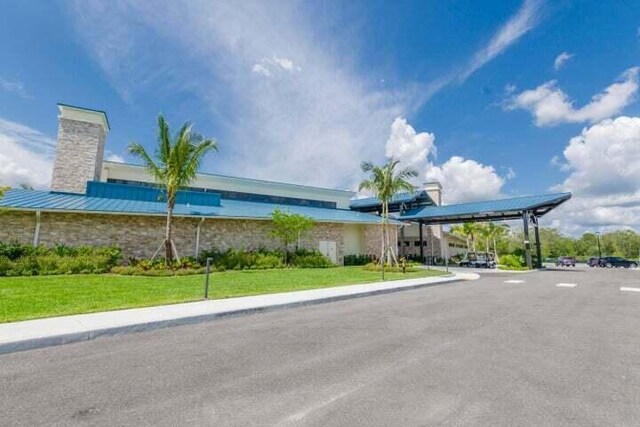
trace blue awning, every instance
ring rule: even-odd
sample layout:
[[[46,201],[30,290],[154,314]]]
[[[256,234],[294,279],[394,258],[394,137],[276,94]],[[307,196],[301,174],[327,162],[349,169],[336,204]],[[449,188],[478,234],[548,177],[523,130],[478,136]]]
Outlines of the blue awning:
[[[571,193],[558,193],[554,194],[538,195],[494,200],[438,206],[429,206],[408,211],[395,219],[406,221],[420,221],[431,224],[440,224],[457,223],[471,221],[481,221],[517,219],[522,218],[524,212],[530,212],[538,218],[571,198]]]

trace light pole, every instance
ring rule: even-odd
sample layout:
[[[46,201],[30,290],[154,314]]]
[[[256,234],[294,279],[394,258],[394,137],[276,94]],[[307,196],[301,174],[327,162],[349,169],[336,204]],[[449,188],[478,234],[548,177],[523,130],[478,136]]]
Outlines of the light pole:
[[[599,231],[595,233],[597,237],[598,248],[599,258],[602,258],[601,246],[600,239],[600,233]]]

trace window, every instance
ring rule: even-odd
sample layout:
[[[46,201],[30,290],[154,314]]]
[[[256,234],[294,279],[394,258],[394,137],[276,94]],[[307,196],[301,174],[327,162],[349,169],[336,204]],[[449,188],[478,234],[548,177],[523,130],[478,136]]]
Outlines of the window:
[[[414,246],[419,247],[420,245],[420,241],[415,241],[414,244]]]

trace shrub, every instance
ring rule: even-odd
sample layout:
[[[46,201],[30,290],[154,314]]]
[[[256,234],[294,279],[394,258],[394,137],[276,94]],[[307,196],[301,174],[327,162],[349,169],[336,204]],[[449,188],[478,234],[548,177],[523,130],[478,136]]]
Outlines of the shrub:
[[[0,256],[0,277],[3,276],[8,276],[13,267],[13,263],[7,256],[1,255]]]
[[[373,262],[374,258],[372,255],[344,255],[344,266],[354,266],[365,265],[369,263]]]
[[[4,243],[0,242],[0,276],[22,276],[89,273],[100,273],[107,272],[121,261],[121,252],[119,248],[113,247],[100,247],[96,248],[87,246],[73,247],[58,245],[50,249],[44,246],[23,245],[16,242]]]
[[[381,264],[375,263],[369,263],[364,266],[364,270],[368,271],[372,271],[381,272]],[[389,265],[390,264],[385,264],[385,272],[389,272],[402,273],[403,271],[402,267],[398,267]],[[411,263],[405,267],[405,272],[413,272],[417,271],[416,265]]]
[[[506,255],[502,255],[499,260],[501,269],[512,270],[520,270],[527,269],[523,258],[515,254],[508,254]]]
[[[310,253],[294,253],[292,257],[292,265],[296,267],[303,268],[327,268],[335,266],[327,257],[323,255],[319,252],[312,252]]]
[[[202,251],[198,259],[200,265],[206,265],[206,259],[211,257],[211,264],[214,270],[220,271],[233,270],[283,268],[286,266],[284,261],[285,257],[284,251],[280,250],[272,250],[262,249],[249,251],[230,249],[223,251],[215,249]],[[290,266],[302,268],[324,268],[334,266],[329,259],[317,251],[303,249],[299,249],[289,255]]]
[[[283,268],[284,264],[281,256],[270,254],[258,254],[255,265],[255,269],[266,269]]]

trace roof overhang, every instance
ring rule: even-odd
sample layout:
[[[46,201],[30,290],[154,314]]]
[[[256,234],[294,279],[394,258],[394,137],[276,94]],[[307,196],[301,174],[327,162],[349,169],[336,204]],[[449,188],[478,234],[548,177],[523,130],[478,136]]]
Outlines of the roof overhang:
[[[433,224],[451,224],[467,222],[494,221],[521,219],[526,211],[537,217],[543,216],[571,198],[571,193],[552,194],[503,199],[479,202],[427,207],[408,212],[404,215],[396,218],[400,220]]]

